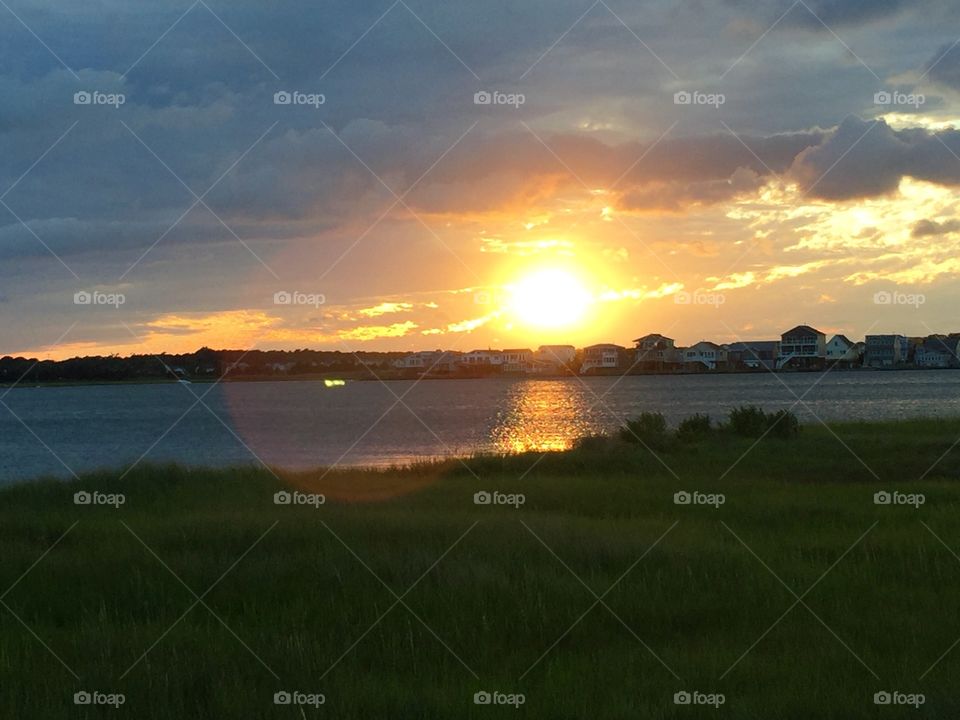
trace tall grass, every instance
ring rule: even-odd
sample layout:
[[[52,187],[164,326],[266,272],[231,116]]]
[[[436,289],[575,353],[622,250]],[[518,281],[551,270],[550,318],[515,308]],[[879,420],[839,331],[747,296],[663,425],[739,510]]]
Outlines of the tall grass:
[[[806,427],[791,443],[714,432],[652,452],[640,444],[605,438],[570,452],[427,463],[407,470],[306,473],[276,479],[268,470],[208,470],[171,466],[140,466],[121,482],[116,472],[92,473],[77,483],[41,481],[0,490],[0,596],[0,705],[0,718],[134,717],[147,719],[328,717],[345,718],[483,718],[495,716],[546,718],[665,718],[711,715],[739,718],[953,717],[960,709],[954,682],[960,666],[960,648],[928,670],[960,635],[960,617],[953,611],[960,586],[960,563],[940,541],[960,553],[960,449],[946,452],[960,435],[960,420]],[[873,693],[886,689],[925,693],[926,702],[919,712],[873,706]],[[719,711],[673,705],[673,694],[681,689],[724,693],[727,701]],[[83,689],[126,694],[120,711],[74,706],[73,693]],[[278,690],[325,693],[326,703],[319,711],[272,704]],[[327,495],[320,508],[274,505],[274,493],[284,488]],[[125,494],[121,509],[73,505],[73,493],[83,490]],[[480,689],[526,695],[521,710],[473,705]],[[879,489],[924,494],[920,508],[873,504]],[[478,489],[524,495],[522,506],[473,504]],[[724,494],[722,506],[673,504],[677,491]]]

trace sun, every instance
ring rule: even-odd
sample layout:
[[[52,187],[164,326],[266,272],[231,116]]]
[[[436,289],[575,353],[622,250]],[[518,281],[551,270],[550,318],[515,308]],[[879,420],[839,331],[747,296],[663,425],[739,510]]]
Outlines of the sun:
[[[541,328],[559,328],[574,325],[583,318],[592,300],[591,295],[577,276],[571,272],[563,269],[542,269],[525,276],[509,287],[510,291],[508,306],[510,313],[520,322],[529,326]]]

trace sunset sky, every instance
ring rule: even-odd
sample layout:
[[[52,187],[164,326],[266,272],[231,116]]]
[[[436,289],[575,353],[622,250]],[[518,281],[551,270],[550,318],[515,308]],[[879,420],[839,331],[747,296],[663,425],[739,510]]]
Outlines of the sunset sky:
[[[47,357],[245,347],[386,350],[533,346],[548,342],[627,344],[647,332],[662,332],[683,343],[770,338],[800,322],[860,339],[865,333],[959,331],[960,212],[955,195],[960,175],[960,5],[932,0],[715,2],[546,1],[340,0],[289,6],[243,0],[107,0],[74,4],[9,0],[0,13],[0,354]],[[100,305],[74,303],[82,292],[102,293]],[[477,104],[477,92],[503,93],[491,104]]]

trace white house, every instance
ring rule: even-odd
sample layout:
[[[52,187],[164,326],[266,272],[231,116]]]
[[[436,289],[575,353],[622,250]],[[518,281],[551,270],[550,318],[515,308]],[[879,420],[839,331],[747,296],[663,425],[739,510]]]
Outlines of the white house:
[[[848,339],[845,335],[837,334],[826,344],[826,356],[828,363],[832,364],[842,362],[853,362],[860,359],[860,352],[857,344]]]
[[[951,338],[940,336],[932,336],[927,338],[915,348],[914,362],[917,367],[930,368],[945,368],[957,365],[959,347],[957,338]]]
[[[572,363],[576,356],[576,350],[574,346],[570,345],[541,345],[538,350],[535,356],[536,360],[557,365],[568,365]]]
[[[434,351],[419,351],[405,356],[395,361],[394,366],[400,369],[424,369],[432,367],[436,363],[437,363],[442,355],[442,351],[438,350]]]
[[[455,372],[462,358],[462,353],[455,351],[448,351],[437,350],[433,351],[419,351],[408,355],[394,362],[396,368],[404,370],[420,370],[430,373],[450,373]]]
[[[502,365],[503,372],[518,373],[525,373],[530,371],[532,365],[534,353],[531,349],[524,348],[522,349],[507,349],[503,350],[502,355],[503,360]]]
[[[503,364],[504,360],[502,351],[498,350],[483,350],[477,349],[464,354],[460,360],[462,364],[472,367],[483,366],[499,366]]]
[[[704,369],[715,370],[720,366],[726,364],[728,357],[728,350],[712,342],[704,340],[680,350],[684,364],[690,369]]]

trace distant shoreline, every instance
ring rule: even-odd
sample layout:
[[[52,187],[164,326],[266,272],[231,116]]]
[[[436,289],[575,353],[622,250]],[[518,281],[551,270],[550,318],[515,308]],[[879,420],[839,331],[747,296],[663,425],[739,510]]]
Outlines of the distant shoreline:
[[[762,369],[715,370],[694,372],[675,371],[667,372],[570,374],[515,374],[501,373],[485,375],[451,375],[399,376],[395,373],[358,376],[357,372],[317,375],[275,375],[247,376],[237,375],[218,378],[185,378],[186,382],[172,379],[136,378],[117,380],[96,379],[84,380],[59,380],[10,383],[0,383],[0,389],[94,386],[159,385],[197,384],[202,385],[233,383],[284,382],[322,382],[326,380],[344,380],[348,382],[383,382],[433,380],[449,381],[454,380],[486,381],[493,380],[521,380],[534,381],[578,378],[619,377],[671,377],[749,375],[777,375],[814,374],[830,372],[852,373],[957,371],[959,368],[909,367],[876,368],[868,367],[853,368],[774,370]]]

